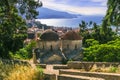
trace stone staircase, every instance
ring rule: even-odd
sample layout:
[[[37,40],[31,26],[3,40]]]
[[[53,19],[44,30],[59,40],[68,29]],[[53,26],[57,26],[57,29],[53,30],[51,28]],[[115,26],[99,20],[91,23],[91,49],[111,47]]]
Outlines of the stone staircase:
[[[58,80],[105,80],[101,78],[89,77],[76,75],[71,75],[65,74],[61,74],[58,76]]]
[[[60,79],[57,80],[120,80],[120,74],[109,73],[105,73],[93,72],[81,72],[78,70],[72,70],[68,69],[70,70],[59,70],[59,74],[62,78],[63,76],[63,79],[60,78]]]
[[[80,69],[75,70],[77,69],[71,69],[66,65],[61,65],[55,64],[57,65],[53,64],[55,65],[46,65],[45,70],[44,68],[44,73],[47,78],[47,79],[44,80],[120,80],[120,74],[111,73],[107,73],[95,72],[84,72],[86,71],[82,72],[78,70]]]
[[[66,65],[46,65],[46,70],[45,68],[44,72],[47,78],[46,80],[104,80],[106,79],[95,77],[95,76],[81,75],[80,72],[70,70],[69,68],[68,70]],[[65,69],[62,69],[63,68]]]
[[[79,74],[82,72],[77,72],[73,70],[72,71],[70,70],[59,70],[59,73],[58,80],[105,80],[105,79],[93,76],[83,75]]]

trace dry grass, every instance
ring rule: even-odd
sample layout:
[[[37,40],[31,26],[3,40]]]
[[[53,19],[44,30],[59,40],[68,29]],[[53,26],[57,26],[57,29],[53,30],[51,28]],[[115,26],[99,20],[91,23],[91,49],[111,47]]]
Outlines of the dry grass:
[[[120,67],[112,67],[114,66],[106,67],[99,67],[93,66],[93,68],[89,71],[94,72],[99,72],[112,73],[120,73]]]
[[[120,74],[120,67],[114,67],[114,66],[110,66],[110,67],[98,67],[95,65],[89,70],[89,72],[117,73]],[[81,72],[86,72],[86,70],[83,68],[83,69],[79,69],[79,71],[81,71]],[[88,71],[87,72],[88,72]]]
[[[41,72],[37,69],[33,69],[32,67],[23,65],[17,65],[19,64],[14,65],[8,64],[4,64],[4,63],[0,61],[0,80],[44,80],[42,79],[43,77],[42,72]]]

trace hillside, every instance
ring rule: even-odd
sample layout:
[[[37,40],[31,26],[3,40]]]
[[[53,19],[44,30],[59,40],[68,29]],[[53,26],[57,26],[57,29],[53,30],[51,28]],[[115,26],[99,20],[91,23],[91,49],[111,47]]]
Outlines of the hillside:
[[[38,8],[37,10],[39,13],[40,14],[36,17],[40,19],[44,19],[57,18],[77,18],[78,15],[76,14],[71,14],[67,12],[59,11],[54,10],[42,7],[43,8]]]

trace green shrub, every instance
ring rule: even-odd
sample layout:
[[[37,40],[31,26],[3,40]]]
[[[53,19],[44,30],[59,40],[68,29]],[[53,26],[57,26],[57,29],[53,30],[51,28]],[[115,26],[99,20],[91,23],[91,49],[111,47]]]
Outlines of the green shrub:
[[[110,67],[110,68],[109,72],[114,73],[116,73],[118,69],[118,67],[112,67],[114,66]]]
[[[87,39],[85,42],[85,47],[87,47],[99,44],[100,43],[96,40],[92,39]]]
[[[25,45],[25,47],[21,49],[20,48],[18,52],[17,50],[15,54],[14,54],[10,52],[11,57],[17,59],[31,59],[32,57],[32,49],[35,47],[36,43],[35,41],[31,41],[29,44]]]
[[[87,48],[85,48],[83,53],[84,55],[84,60],[87,61],[96,61],[101,62],[99,61],[104,62],[119,62],[120,60],[120,40],[114,40],[116,41],[111,41],[105,44],[99,44],[101,45],[97,44],[93,45]]]

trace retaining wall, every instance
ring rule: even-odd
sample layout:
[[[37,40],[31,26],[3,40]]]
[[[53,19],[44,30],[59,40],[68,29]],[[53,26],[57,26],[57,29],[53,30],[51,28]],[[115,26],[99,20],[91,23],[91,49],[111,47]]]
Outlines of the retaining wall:
[[[120,66],[120,63],[118,62],[85,62],[75,61],[71,61],[69,62],[68,63],[68,67],[74,69],[83,69],[88,67],[88,68],[93,66],[105,68],[103,67],[110,67],[111,66],[116,67]]]

